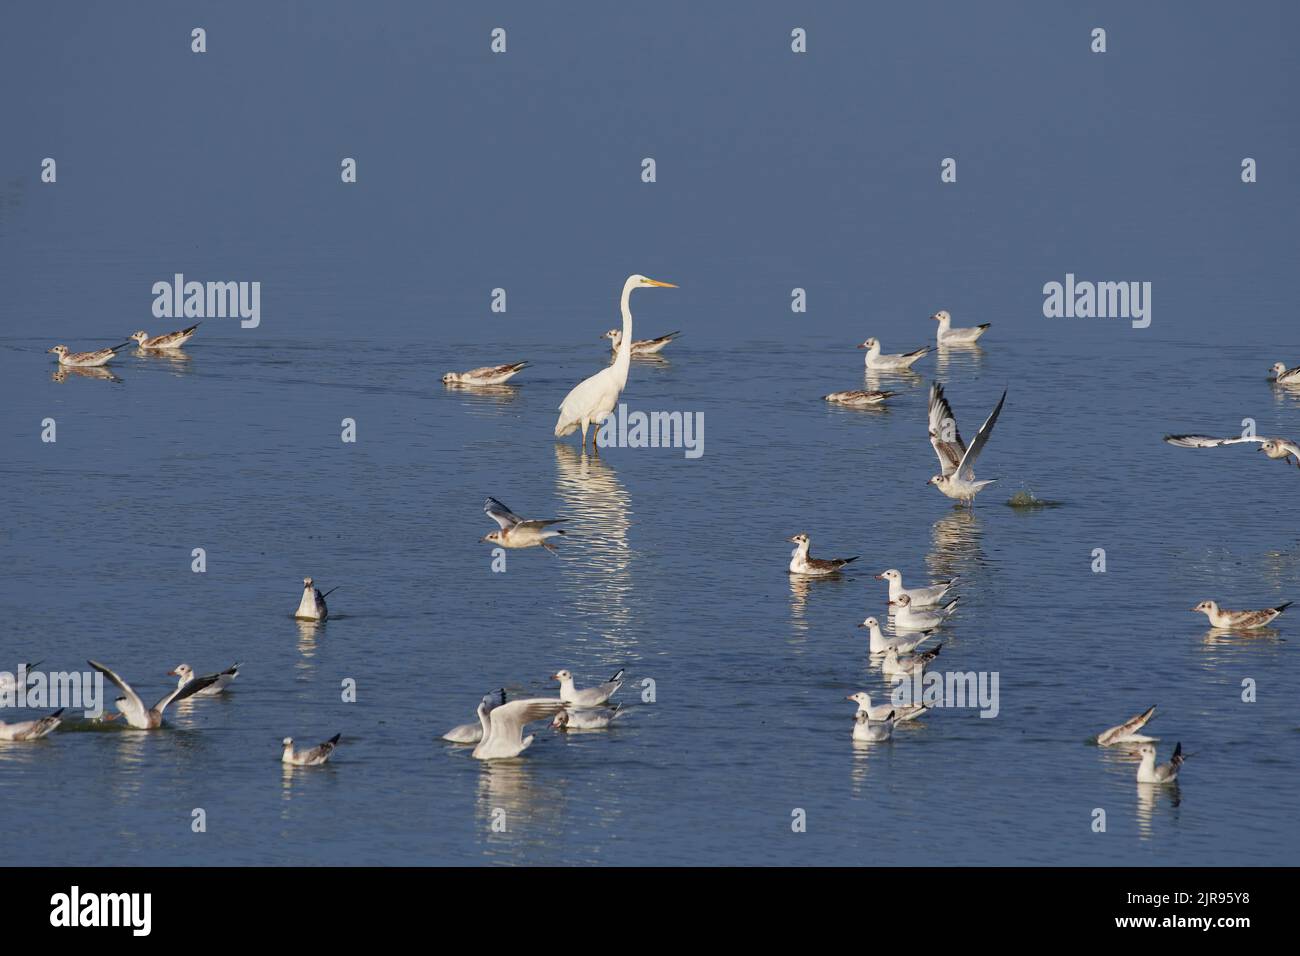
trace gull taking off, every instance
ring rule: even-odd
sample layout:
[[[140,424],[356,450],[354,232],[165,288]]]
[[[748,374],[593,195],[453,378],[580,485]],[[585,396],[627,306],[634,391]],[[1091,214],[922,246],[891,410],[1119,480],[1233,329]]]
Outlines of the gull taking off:
[[[975,327],[959,328],[950,327],[951,315],[945,310],[941,310],[930,317],[939,323],[937,331],[937,342],[941,345],[950,345],[973,344],[990,328],[990,323],[985,323]]]
[[[895,627],[909,631],[926,630],[938,627],[948,615],[954,611],[960,598],[956,598],[944,605],[938,607],[934,610],[915,609],[908,594],[904,593],[888,603],[894,618]]]
[[[1212,626],[1221,629],[1241,630],[1261,628],[1270,623],[1295,602],[1288,602],[1272,608],[1260,610],[1232,610],[1220,609],[1216,602],[1211,600],[1203,600],[1190,610],[1206,614]]]
[[[872,719],[867,711],[859,709],[854,719],[855,723],[852,735],[853,740],[860,742],[880,742],[891,739],[894,725],[894,715],[892,709],[889,715],[882,719]]]
[[[315,588],[312,577],[305,577],[304,582],[304,589],[299,606],[294,616],[299,619],[314,620],[325,620],[329,614],[325,599],[334,590],[338,590],[338,585],[323,594]]]
[[[631,348],[631,353],[633,357],[657,354],[676,337],[680,335],[681,331],[673,331],[663,336],[647,340],[633,341]],[[612,329],[603,334],[602,338],[608,338],[611,342],[611,351],[617,353],[622,340],[623,334],[619,329]]]
[[[482,725],[477,719],[475,722],[456,726],[442,735],[442,739],[459,744],[477,744],[482,738]],[[506,703],[506,690],[502,688],[484,696],[481,700],[481,705],[486,707],[489,712],[495,708]]]
[[[875,654],[884,653],[892,648],[901,653],[911,653],[915,648],[928,639],[934,632],[926,630],[917,636],[887,636],[882,633],[878,620],[874,617],[868,617],[858,627],[869,629],[870,641],[870,653]]]
[[[1155,716],[1156,706],[1154,705],[1145,711],[1130,718],[1122,724],[1107,730],[1098,735],[1097,742],[1099,746],[1111,746],[1132,743],[1149,743],[1157,739],[1137,733]]]
[[[62,707],[51,714],[37,720],[8,723],[0,720],[0,741],[26,741],[39,739],[49,734],[61,724]]]
[[[789,573],[807,576],[825,576],[838,573],[843,567],[853,561],[857,560],[858,556],[841,559],[816,559],[809,556],[810,538],[804,533],[799,533],[787,539],[797,546],[791,553],[792,559],[789,565]]]
[[[1144,743],[1139,749],[1141,760],[1137,772],[1137,782],[1142,783],[1151,783],[1162,784],[1174,782],[1184,759],[1181,748],[1181,742],[1177,743],[1170,762],[1163,764],[1156,764],[1156,746],[1152,743]]]
[[[549,528],[549,526],[567,521],[567,519],[529,520],[522,519],[496,498],[487,497],[484,507],[484,512],[499,525],[499,530],[492,532],[480,539],[480,543],[491,542],[506,548],[524,548],[541,546],[551,553],[558,553],[547,539],[566,534],[563,530]]]
[[[632,348],[632,315],[630,311],[630,295],[634,289],[650,287],[677,288],[672,284],[658,281],[634,273],[626,281],[622,292],[620,304],[623,322],[620,342],[613,363],[576,385],[562,401],[554,431],[555,438],[564,437],[581,428],[582,434],[582,446],[585,451],[588,427],[594,423],[599,425],[614,409],[627,382]]]
[[[71,353],[65,345],[57,345],[47,350],[47,354],[57,354],[59,365],[68,367],[91,368],[105,365],[128,343],[123,343],[116,346],[87,352]]]
[[[932,347],[924,346],[909,353],[897,354],[882,354],[880,342],[873,337],[866,339],[858,348],[868,350],[865,359],[865,368],[875,370],[908,370],[911,366],[929,353]]]
[[[141,349],[150,350],[162,350],[177,349],[183,346],[195,333],[201,322],[185,329],[150,338],[144,330],[137,331],[130,336],[130,340],[135,341]]]
[[[897,649],[893,648],[888,649],[882,662],[882,671],[887,677],[891,677],[900,675],[907,676],[923,672],[924,668],[931,663],[938,657],[943,645],[939,644],[933,649],[904,657],[900,657]]]
[[[1201,435],[1166,435],[1163,440],[1169,444],[1181,447],[1201,448],[1243,443],[1258,443],[1262,452],[1269,458],[1286,460],[1295,457],[1297,467],[1300,467],[1300,444],[1286,438],[1242,437],[1215,438]]]
[[[909,597],[911,606],[918,608],[937,604],[956,582],[957,578],[939,582],[935,585],[912,588],[904,588],[902,581],[901,572],[896,569],[889,569],[875,576],[877,580],[884,580],[888,582],[889,601],[893,601],[905,594]]]
[[[509,364],[476,368],[465,372],[448,372],[443,375],[441,381],[446,384],[471,385],[498,385],[506,382],[529,365],[527,361]]]
[[[282,742],[282,749],[281,763],[296,766],[317,766],[322,765],[328,761],[339,742],[341,734],[335,736],[313,748],[296,751],[291,737],[284,738]]]
[[[1269,369],[1273,376],[1272,381],[1278,384],[1289,385],[1300,384],[1300,366],[1289,369],[1281,362],[1277,362]]]
[[[214,697],[220,695],[238,675],[240,665],[236,663],[226,670],[215,675],[216,680],[192,696],[198,697]],[[169,672],[168,675],[178,677],[178,688],[182,688],[195,679],[193,669],[187,664],[182,663]]]
[[[896,723],[906,722],[915,719],[923,714],[926,708],[923,704],[909,705],[900,709],[895,707],[891,704],[886,704],[873,707],[868,693],[864,691],[849,695],[846,699],[858,703],[859,713],[867,713],[872,721],[882,721],[892,719]]]
[[[126,695],[116,699],[115,706],[131,727],[138,729],[156,729],[161,726],[165,709],[170,704],[196,694],[217,680],[217,674],[195,679],[184,685],[176,688],[161,698],[153,708],[146,708],[141,699],[121,677],[104,665],[92,660],[87,660],[90,666],[104,675]],[[105,715],[105,720],[114,720],[118,715]]]
[[[571,707],[579,709],[596,707],[606,703],[613,694],[622,686],[624,669],[620,669],[604,683],[590,688],[576,689],[572,673],[566,669],[553,674],[551,678],[560,682],[560,700]]]
[[[952,409],[944,395],[943,387],[936,382],[930,386],[928,436],[941,465],[941,474],[932,477],[928,483],[934,485],[946,496],[970,506],[980,490],[999,479],[975,480],[973,466],[987,441],[1005,402],[1006,391],[979,430],[970,446],[966,446],[960,435]]]
[[[842,405],[861,408],[866,407],[882,406],[887,399],[898,393],[887,390],[851,390],[831,393],[823,397],[825,401]]]
[[[618,703],[607,709],[595,710],[587,709],[563,710],[556,714],[551,725],[555,730],[568,731],[600,730],[608,728],[613,721],[626,713]]]
[[[523,736],[523,729],[528,723],[551,718],[565,708],[564,702],[557,698],[531,698],[503,704],[489,710],[485,702],[480,702],[477,712],[481,723],[481,740],[472,752],[473,757],[481,760],[506,759],[518,756],[534,742],[534,735]]]

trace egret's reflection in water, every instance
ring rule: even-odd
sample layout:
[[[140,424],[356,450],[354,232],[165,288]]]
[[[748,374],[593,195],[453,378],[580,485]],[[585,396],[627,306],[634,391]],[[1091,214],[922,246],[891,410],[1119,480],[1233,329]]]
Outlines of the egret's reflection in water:
[[[567,582],[571,605],[580,616],[588,617],[615,643],[624,641],[624,630],[631,620],[629,601],[633,585],[631,572],[634,556],[629,543],[632,509],[630,497],[611,466],[597,456],[584,454],[576,446],[556,443],[556,492],[564,503],[562,516],[568,519],[569,540],[561,545],[562,572]]]

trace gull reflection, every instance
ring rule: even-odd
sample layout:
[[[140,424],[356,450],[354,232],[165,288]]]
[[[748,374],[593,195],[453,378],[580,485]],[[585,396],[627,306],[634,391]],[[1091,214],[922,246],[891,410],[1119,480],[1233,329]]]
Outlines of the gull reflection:
[[[528,758],[516,758],[507,760],[475,761],[480,764],[476,800],[476,811],[481,823],[477,831],[485,836],[489,849],[494,844],[515,844],[521,835],[532,839],[560,832],[563,826],[567,796],[566,788],[549,776],[545,782],[534,780]]]
[[[52,374],[52,380],[57,383],[63,383],[73,376],[111,381],[119,384],[122,380],[106,367],[66,367],[60,366]]]
[[[162,350],[137,348],[132,354],[144,360],[162,363],[168,365],[175,372],[187,372],[191,370],[189,364],[192,359],[191,355],[179,348]]]
[[[460,403],[471,411],[495,411],[514,402],[519,394],[519,387],[511,384],[485,385],[477,385],[461,383],[444,383],[444,389],[450,394],[454,394],[460,399]]]
[[[926,558],[928,568],[933,580],[945,580],[971,571],[974,566],[983,562],[983,555],[980,543],[982,536],[981,520],[972,509],[955,509],[935,522],[932,531],[932,547]]]
[[[312,666],[310,660],[315,654],[317,637],[322,635],[327,622],[295,618],[294,620],[298,633],[297,648],[302,658],[296,663],[299,668],[310,670]]]
[[[631,620],[628,599],[632,589],[631,565],[633,557],[628,538],[631,521],[631,499],[612,467],[600,458],[583,453],[573,445],[556,443],[556,492],[564,503],[563,516],[569,520],[570,537],[562,557],[562,573],[570,582],[570,599],[576,612],[595,620],[604,631],[619,634]]]
[[[1168,803],[1170,809],[1176,809],[1181,803],[1179,784],[1175,781],[1171,784],[1137,783],[1136,820],[1141,840],[1149,840],[1153,834],[1153,824],[1162,803]]]
[[[936,364],[936,373],[946,379],[953,375],[978,369],[982,363],[985,353],[984,349],[976,343],[967,344],[945,344],[938,346],[935,354]]]
[[[923,376],[910,369],[890,370],[864,369],[864,378],[867,390],[878,390],[887,389],[898,390],[902,386],[913,386],[923,384],[925,380]]]

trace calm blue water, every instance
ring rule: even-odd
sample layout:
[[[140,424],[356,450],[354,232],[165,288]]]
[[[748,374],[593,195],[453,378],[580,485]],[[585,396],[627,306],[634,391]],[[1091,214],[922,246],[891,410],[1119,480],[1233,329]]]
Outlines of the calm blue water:
[[[756,4],[744,15],[671,3],[646,12],[503,5],[492,14],[410,5],[174,10],[10,10],[0,20],[0,78],[28,94],[0,106],[0,468],[3,492],[0,665],[75,669],[89,656],[116,666],[152,703],[182,660],[204,673],[240,660],[243,673],[226,699],[181,704],[160,733],[89,729],[72,721],[43,743],[0,747],[0,823],[42,834],[24,850],[29,863],[1178,864],[1287,864],[1300,848],[1290,797],[1300,764],[1293,692],[1300,674],[1289,615],[1260,637],[1214,636],[1189,606],[1206,597],[1237,608],[1300,600],[1300,558],[1290,517],[1296,471],[1242,447],[1189,452],[1159,442],[1170,431],[1300,433],[1300,401],[1264,381],[1272,361],[1300,364],[1293,311],[1296,131],[1287,111],[1297,72],[1286,44],[1300,17],[1283,4],[1259,4],[1250,17],[1193,3],[1069,13],[1032,4],[871,9]],[[962,575],[960,610],[943,632],[945,668],[1000,673],[1000,716],[939,709],[883,747],[854,748],[846,693],[886,689],[856,623],[886,610],[877,571],[893,566],[912,578]],[[694,461],[671,449],[607,449],[598,460],[550,437],[560,398],[604,362],[623,277],[635,270],[682,286],[634,295],[637,337],[684,329],[661,363],[634,363],[624,400],[634,409],[703,412],[706,454]],[[547,695],[560,666],[590,684],[625,666],[627,716],[611,733],[559,736],[544,727],[522,761],[487,766],[437,739],[493,687]],[[90,348],[187,324],[151,317],[151,285],[173,275],[263,283],[261,326],[210,319],[177,362],[124,353],[111,380],[54,375],[49,345]],[[967,514],[924,485],[937,464],[925,437],[925,390],[943,380],[968,440],[1005,387],[1011,391],[978,473],[1003,479]],[[820,395],[865,384],[858,341],[875,334],[893,352],[930,342],[938,307],[962,325],[993,322],[983,347],[925,358],[884,412],[829,408]],[[1043,319],[1041,287],[1065,277],[1153,282],[1153,323]],[[1091,747],[1089,737],[1156,702],[1162,760],[1176,740],[1190,753],[1177,792],[1142,793],[1131,757]],[[504,575],[491,572],[486,494],[530,516],[570,518],[560,556],[511,551]],[[842,580],[791,584],[786,538],[800,530],[821,556],[863,555]],[[534,364],[500,395],[444,389],[443,371],[525,358]],[[327,768],[283,772],[278,740],[314,743],[339,731],[344,742]],[[292,621],[304,574],[337,591],[322,627]],[[1061,506],[1022,512],[1004,502],[1024,487]],[[1110,53],[1087,52],[1092,26],[1109,28]],[[791,26],[809,29],[809,54],[788,53]],[[1239,182],[1241,156],[1259,159],[1260,183]],[[510,30],[506,56],[486,49],[494,25]],[[358,158],[359,183],[338,182],[341,157]],[[192,26],[207,26],[209,53],[189,53]],[[937,182],[944,156],[959,159],[958,183]],[[639,182],[642,157],[657,158],[659,182]],[[38,181],[43,157],[58,159],[58,183]],[[808,289],[809,312],[789,312],[793,287]],[[508,289],[508,312],[489,311],[492,288]],[[357,420],[358,442],[340,442],[341,419]],[[207,549],[207,573],[190,572],[194,547]],[[791,833],[792,809],[807,810],[807,833]],[[57,420],[58,442],[39,441],[45,417]],[[1091,573],[1093,549],[1106,549],[1108,573]]]

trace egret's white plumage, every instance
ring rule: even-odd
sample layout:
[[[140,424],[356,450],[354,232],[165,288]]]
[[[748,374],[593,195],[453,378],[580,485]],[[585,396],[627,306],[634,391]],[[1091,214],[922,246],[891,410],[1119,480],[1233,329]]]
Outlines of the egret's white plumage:
[[[677,288],[672,284],[651,279],[639,274],[628,276],[623,289],[620,304],[623,324],[620,343],[613,363],[581,382],[568,393],[559,407],[559,414],[554,431],[555,437],[562,438],[581,428],[582,444],[585,450],[588,428],[593,424],[600,424],[615,409],[619,397],[627,382],[632,350],[632,316],[630,310],[630,295],[634,289],[649,287]]]

